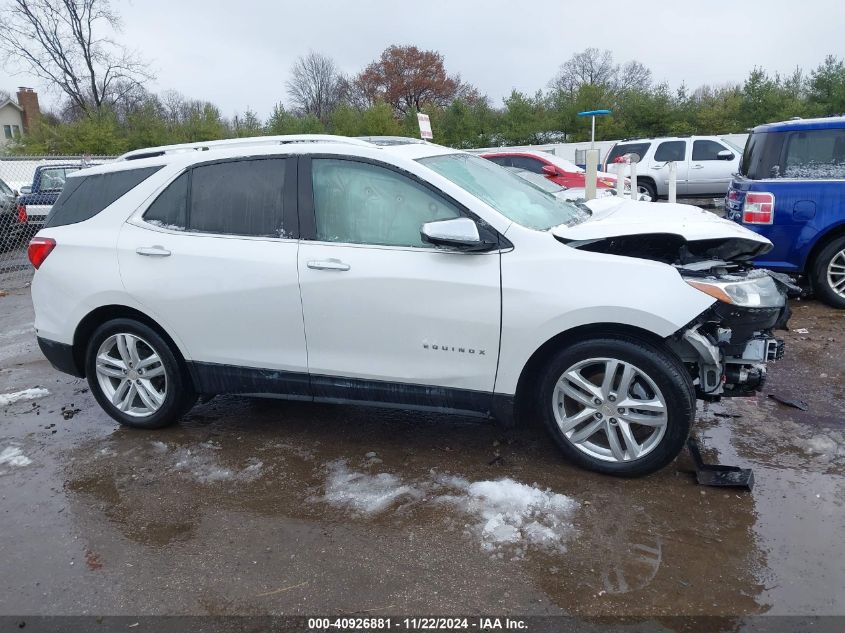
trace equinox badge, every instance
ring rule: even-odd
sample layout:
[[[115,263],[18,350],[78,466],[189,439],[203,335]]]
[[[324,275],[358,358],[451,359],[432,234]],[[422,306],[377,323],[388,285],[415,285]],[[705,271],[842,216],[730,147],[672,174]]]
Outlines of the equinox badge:
[[[477,350],[473,348],[458,347],[424,343],[423,344],[423,348],[435,351],[446,351],[460,353],[479,355],[486,355],[486,351],[482,349]]]

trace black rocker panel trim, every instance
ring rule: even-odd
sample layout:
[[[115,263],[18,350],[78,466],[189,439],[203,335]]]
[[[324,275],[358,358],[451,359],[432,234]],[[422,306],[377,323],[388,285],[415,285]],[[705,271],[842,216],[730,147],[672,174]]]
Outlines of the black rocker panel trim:
[[[306,373],[201,362],[188,362],[189,371],[198,392],[208,394],[221,394],[230,393],[275,395],[321,402],[345,403],[447,412],[473,413],[488,416],[501,407],[494,405],[494,395],[489,392],[435,386],[331,376],[310,375]],[[501,396],[507,400],[513,396]]]

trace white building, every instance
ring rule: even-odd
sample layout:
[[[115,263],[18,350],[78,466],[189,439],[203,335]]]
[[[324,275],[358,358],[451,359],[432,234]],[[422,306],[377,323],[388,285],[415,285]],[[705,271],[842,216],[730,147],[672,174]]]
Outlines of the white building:
[[[11,99],[7,99],[0,103],[0,149],[3,149],[12,140],[21,136],[24,132],[23,115],[23,108]]]
[[[41,116],[37,93],[28,87],[19,87],[15,100],[9,99],[0,102],[0,153],[11,142],[23,135],[27,134],[32,126],[36,124]]]

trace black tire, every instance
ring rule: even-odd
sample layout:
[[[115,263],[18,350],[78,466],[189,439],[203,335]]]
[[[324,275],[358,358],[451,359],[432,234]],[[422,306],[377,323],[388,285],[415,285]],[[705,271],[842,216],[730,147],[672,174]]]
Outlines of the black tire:
[[[658,470],[671,463],[685,446],[695,414],[695,392],[690,374],[677,357],[665,350],[641,340],[619,336],[584,340],[561,349],[550,360],[542,373],[536,396],[538,400],[536,409],[547,428],[566,457],[583,468],[605,474],[626,477],[644,476]],[[584,452],[568,439],[558,424],[555,416],[556,386],[565,371],[583,361],[597,358],[611,358],[633,365],[647,375],[659,389],[663,396],[667,418],[664,434],[643,457],[626,461],[605,461]],[[597,420],[590,417],[578,430]],[[635,425],[636,432],[640,433],[644,428]],[[616,423],[614,417],[605,419]],[[652,433],[646,426],[645,433]]]
[[[845,309],[845,288],[840,288],[841,295],[834,289],[828,277],[828,272],[835,259],[837,263],[841,262],[845,265],[845,235],[831,241],[819,252],[814,261],[811,273],[811,281],[814,293],[823,302],[835,308]]]
[[[125,317],[108,321],[97,328],[88,343],[85,354],[85,366],[87,379],[92,393],[104,411],[121,424],[131,428],[153,429],[162,428],[176,423],[193,405],[198,398],[179,354],[155,330],[145,324]],[[166,389],[163,402],[155,412],[143,417],[130,415],[118,409],[104,392],[97,375],[96,363],[98,351],[103,342],[113,335],[126,333],[138,337],[159,356],[166,381]]]
[[[649,180],[642,180],[638,179],[637,184],[638,188],[642,188],[646,190],[645,192],[651,197],[651,202],[657,202],[658,200],[656,188],[654,184]]]

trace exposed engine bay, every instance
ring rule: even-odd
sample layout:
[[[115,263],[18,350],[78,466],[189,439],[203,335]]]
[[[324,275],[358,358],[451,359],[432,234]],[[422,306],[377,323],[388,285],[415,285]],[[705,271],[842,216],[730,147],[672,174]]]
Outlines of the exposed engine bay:
[[[717,299],[712,306],[666,341],[687,366],[695,383],[698,398],[715,401],[724,396],[749,396],[762,389],[766,379],[766,363],[783,358],[784,342],[773,335],[776,329],[785,329],[790,315],[786,299],[800,294],[800,289],[785,275],[754,267],[749,261],[771,249],[769,244],[741,238],[724,238],[689,240],[674,233],[641,233],[574,240],[556,236],[558,240],[573,248],[607,254],[653,260],[673,266],[687,283]]]

